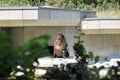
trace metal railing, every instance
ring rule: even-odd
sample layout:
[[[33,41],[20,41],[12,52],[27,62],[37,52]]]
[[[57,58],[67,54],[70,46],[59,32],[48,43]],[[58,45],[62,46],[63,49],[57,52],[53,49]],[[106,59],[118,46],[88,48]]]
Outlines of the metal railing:
[[[45,3],[40,0],[0,0],[0,7],[21,7],[22,5],[22,7],[35,6],[40,6],[45,5],[43,4]]]

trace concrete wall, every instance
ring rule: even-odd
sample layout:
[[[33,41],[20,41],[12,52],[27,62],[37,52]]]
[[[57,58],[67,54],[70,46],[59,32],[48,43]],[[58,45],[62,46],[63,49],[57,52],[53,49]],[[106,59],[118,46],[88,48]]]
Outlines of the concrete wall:
[[[0,20],[15,20],[20,19],[18,20],[25,19],[38,19],[36,20],[40,19],[55,20],[80,20],[87,17],[94,17],[96,16],[96,12],[95,11],[81,10],[77,10],[63,9],[55,8],[39,7],[12,7],[10,8],[6,7],[2,7],[4,8],[0,8],[0,13],[1,17],[0,15]],[[95,15],[93,16],[86,16],[88,15]]]
[[[39,10],[38,15],[39,19],[43,19],[54,20],[82,20],[82,19],[87,17],[87,18],[91,17],[89,18],[96,17],[96,12],[95,11],[83,10],[75,10],[67,9],[53,8],[45,8],[39,7]]]
[[[15,47],[22,45],[29,40],[35,37],[37,37],[41,35],[46,34],[50,36],[49,45],[49,46],[53,46],[54,42],[55,41],[58,34],[58,32],[62,32],[64,35],[67,41],[68,45],[68,50],[70,54],[70,56],[74,56],[73,46],[74,44],[75,39],[74,36],[77,35],[77,29],[74,27],[66,27],[60,26],[62,27],[51,26],[41,27],[43,26],[39,27],[41,26],[37,27],[39,26],[35,27],[31,26],[32,27],[22,27],[14,28],[16,27],[6,28],[7,29],[9,34],[13,36],[11,40],[11,44]]]
[[[101,56],[101,57],[103,61],[105,57],[108,57],[108,59],[113,58],[119,58],[120,56],[120,34],[88,34],[84,36],[84,46],[86,47],[87,51],[93,51],[95,55],[97,55]]]
[[[6,8],[0,8],[0,13],[1,17],[0,15],[0,20],[11,20],[24,19],[38,19],[38,7],[20,7],[12,8],[8,8],[4,7]]]
[[[100,18],[86,18],[83,22],[82,20],[82,25],[81,23],[83,31],[87,34],[120,34],[120,18],[107,18],[109,19],[102,18],[98,19]]]
[[[119,58],[120,56],[120,20],[119,18],[113,19],[115,18],[104,19],[106,18],[97,19],[91,18],[93,19],[86,19],[86,20],[82,22],[82,27],[83,31],[86,35],[84,37],[84,42],[85,40],[84,44],[88,51],[92,51],[97,55],[101,56],[102,57],[102,61],[105,57],[108,57],[108,59],[113,58]]]
[[[46,27],[33,27],[35,28],[31,27],[27,28],[28,27],[24,28],[24,40],[25,42],[34,37],[41,36],[39,35],[46,34],[50,36],[49,45],[52,45],[53,47],[54,41],[55,41],[58,34],[58,32],[62,32],[64,35],[68,43],[68,49],[70,53],[71,57],[73,54],[73,49],[72,48],[75,40],[74,37],[77,33],[76,28],[74,27],[64,27],[66,28],[62,27],[50,27],[52,28]]]
[[[80,13],[81,15],[80,11],[74,10],[58,9],[56,8],[51,9],[53,8],[47,9],[49,8],[44,9],[46,8],[39,8],[39,19],[43,19],[54,20],[80,20]]]
[[[24,28],[7,28],[9,29],[9,33],[12,37],[11,36],[11,41],[10,41],[13,47],[14,46],[15,47],[19,45],[19,46],[23,44],[24,42]]]
[[[5,27],[7,26],[9,29],[10,34],[14,35],[14,38],[12,39],[12,43],[15,47],[16,46],[20,45],[32,38],[35,37],[39,36],[43,34],[48,34],[50,37],[49,45],[53,45],[54,42],[57,36],[58,31],[59,32],[62,32],[65,36],[67,40],[68,44],[68,49],[70,53],[71,57],[74,54],[73,47],[75,41],[77,41],[73,37],[78,34],[77,32],[77,28],[79,28],[80,21],[68,21],[44,20],[0,20],[0,27],[6,28]],[[120,54],[120,41],[119,43],[120,35],[120,25],[119,19],[115,19],[117,20],[111,20],[113,21],[107,20],[102,20],[96,21],[98,20],[87,21],[87,20],[82,22],[82,28],[86,35],[83,38],[85,42],[84,43],[84,44],[87,49],[87,51],[92,51],[97,55],[101,56],[102,58],[102,59],[107,56],[110,58],[113,57],[120,57],[119,52]]]

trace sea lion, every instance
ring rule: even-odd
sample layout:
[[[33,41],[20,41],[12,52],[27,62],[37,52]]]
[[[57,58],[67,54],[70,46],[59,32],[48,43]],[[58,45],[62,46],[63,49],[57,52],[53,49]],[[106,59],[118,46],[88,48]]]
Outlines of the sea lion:
[[[67,45],[68,45],[64,36],[61,32],[59,32],[57,37],[54,43],[54,52],[53,56],[56,57],[61,58],[65,57],[69,57],[69,54],[67,50]]]

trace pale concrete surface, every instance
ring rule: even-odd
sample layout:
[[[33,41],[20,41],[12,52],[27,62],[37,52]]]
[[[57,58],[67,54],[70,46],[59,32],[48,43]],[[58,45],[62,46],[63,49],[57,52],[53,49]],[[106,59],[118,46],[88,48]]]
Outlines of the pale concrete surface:
[[[76,59],[74,58],[56,58],[44,57],[45,58],[40,58],[38,59],[39,65],[36,66],[41,67],[53,67],[54,65],[58,65],[59,68],[61,64],[64,64],[65,65],[69,63],[77,63]]]
[[[116,28],[112,29],[101,29],[99,30],[99,34],[120,34],[120,29],[116,29],[118,28],[114,29]]]
[[[69,27],[67,26],[72,27],[74,27],[79,25],[80,21],[72,21],[58,20],[59,21],[55,20],[32,20],[28,19],[30,20],[0,20],[0,27],[42,27],[40,26],[44,27],[48,27],[46,26],[53,27],[51,26],[60,27]]]
[[[86,18],[89,20],[86,20],[82,21],[82,25],[81,23],[83,31],[87,34],[120,34],[120,19],[119,18],[113,19],[108,19],[110,18],[104,19],[100,18],[102,19],[96,18],[91,19],[93,18],[88,19],[90,18]]]
[[[22,11],[18,11],[13,10],[9,11],[0,11],[0,16],[1,14],[0,19],[5,20],[18,19],[22,19]]]
[[[99,21],[82,21],[81,26],[82,24],[82,29],[84,30],[88,29],[86,30],[96,29],[100,29],[100,25]]]
[[[100,29],[120,29],[120,19],[118,20],[100,20]]]
[[[7,7],[3,7],[5,8],[0,8],[0,13],[1,17],[0,15],[0,20],[15,20],[28,19],[38,19],[38,7],[13,7],[9,8]]]
[[[51,14],[50,17],[51,20],[80,20],[80,13],[81,15],[80,11],[76,11],[66,10],[67,11],[63,10],[51,10],[50,13]]]
[[[83,29],[82,32],[86,34],[100,34],[100,30],[98,29]],[[109,35],[109,32],[108,33]]]
[[[74,27],[78,25],[80,21],[71,21],[67,20],[69,21],[65,20],[24,20],[23,25],[24,26],[28,27],[26,26],[30,27],[28,26],[39,26],[37,27],[43,26],[45,27],[50,26],[48,27],[52,26],[59,27],[65,26],[64,27],[70,26],[69,27],[71,26]]]
[[[21,20],[0,20],[0,27],[21,27],[22,26],[23,28],[23,21]]]
[[[85,35],[83,38],[84,42],[84,46],[86,47],[87,51],[93,51],[95,55],[99,55],[102,59],[103,61],[105,57],[108,57],[108,59],[115,58],[119,58],[120,56],[120,34],[96,34],[92,35],[88,34],[89,35]]]
[[[38,19],[38,10],[23,10],[22,13],[22,19]]]
[[[49,20],[80,20],[87,17],[94,17],[96,16],[96,12],[95,11],[83,10],[79,10],[63,9],[58,8],[46,7],[3,7],[1,8],[0,9],[0,13],[1,17],[0,15],[0,20],[14,20],[29,19],[34,19],[39,20],[37,19],[44,20],[42,19]]]

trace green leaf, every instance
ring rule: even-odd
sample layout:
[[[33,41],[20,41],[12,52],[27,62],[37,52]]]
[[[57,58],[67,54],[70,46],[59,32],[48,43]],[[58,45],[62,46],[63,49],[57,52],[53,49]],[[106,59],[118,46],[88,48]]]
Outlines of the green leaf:
[[[108,75],[111,76],[113,72],[111,68],[108,72]]]
[[[97,63],[98,62],[100,57],[98,56],[96,56],[95,59],[95,63]]]
[[[92,61],[94,57],[94,55],[92,51],[91,50],[89,53],[89,57],[90,57]]]

